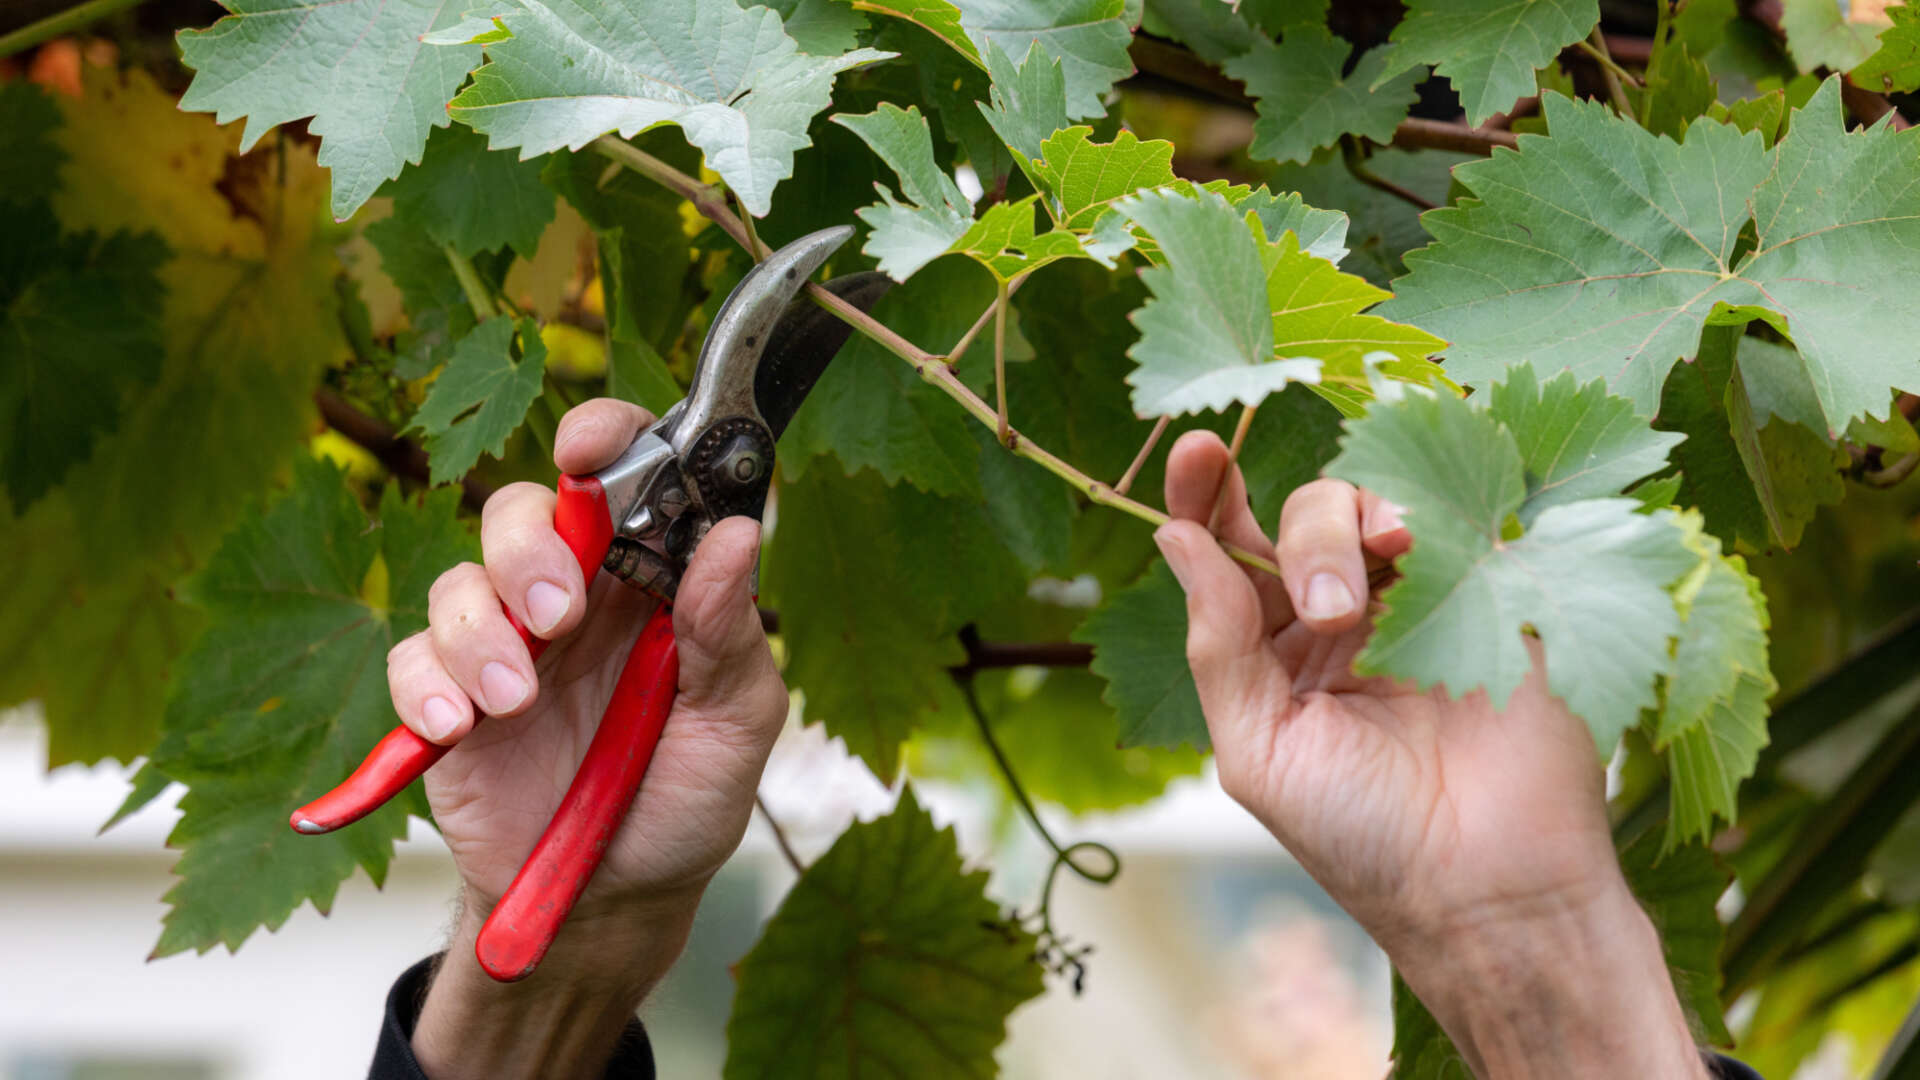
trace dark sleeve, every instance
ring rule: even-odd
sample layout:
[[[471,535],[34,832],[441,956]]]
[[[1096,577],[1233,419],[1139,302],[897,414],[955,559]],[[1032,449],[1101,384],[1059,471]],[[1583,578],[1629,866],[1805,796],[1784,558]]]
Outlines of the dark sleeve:
[[[411,1039],[438,955],[421,960],[400,976],[387,995],[384,1019],[368,1076],[370,1080],[430,1080],[415,1059],[411,1046]],[[655,1080],[655,1069],[649,1041],[641,1022],[636,1018],[628,1026],[604,1074],[605,1080]]]
[[[1738,1061],[1716,1054],[1709,1053],[1705,1055],[1709,1071],[1716,1080],[1762,1080],[1758,1073]]]

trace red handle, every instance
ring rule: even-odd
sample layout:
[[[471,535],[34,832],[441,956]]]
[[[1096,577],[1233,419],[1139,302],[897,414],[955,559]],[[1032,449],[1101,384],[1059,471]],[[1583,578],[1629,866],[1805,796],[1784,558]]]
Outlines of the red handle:
[[[476,940],[476,956],[483,969],[502,983],[524,978],[535,969],[600,862],[607,847],[633,802],[676,697],[678,664],[671,609],[664,604],[657,608],[634,644],[605,713],[570,788],[526,862],[484,924]]]
[[[290,824],[296,831],[310,835],[330,832],[360,819],[388,801],[444,756],[449,748],[432,743],[401,725],[384,737],[349,778],[325,795],[292,813]],[[554,526],[575,556],[586,582],[590,583],[604,559],[613,537],[613,524],[602,486],[595,477],[562,476],[558,484]],[[532,635],[509,610],[506,615],[536,661],[549,643]]]

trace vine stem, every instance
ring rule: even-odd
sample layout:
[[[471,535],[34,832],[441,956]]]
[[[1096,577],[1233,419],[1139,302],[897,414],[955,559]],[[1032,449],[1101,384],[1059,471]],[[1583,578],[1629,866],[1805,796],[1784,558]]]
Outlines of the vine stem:
[[[1208,531],[1217,533],[1221,516],[1228,503],[1228,495],[1232,488],[1231,479],[1241,450],[1257,410],[1257,406],[1245,405],[1239,417],[1228,448],[1228,458],[1214,502],[1209,515]]]
[[[783,828],[768,806],[761,794],[757,790],[754,799],[755,805],[768,825],[774,837],[776,844],[785,860],[797,875],[804,875],[807,869],[806,864],[799,859]]]
[[[996,411],[962,382],[944,358],[929,354],[818,284],[810,283],[807,292],[816,302],[915,368],[922,378],[954,399],[977,421],[993,429],[997,424]],[[1022,435],[1016,428],[1009,428],[1010,450],[1055,474],[1093,502],[1119,510],[1158,527],[1170,520],[1168,515],[1116,491],[1112,486],[1099,482]],[[1238,562],[1278,577],[1280,569],[1272,559],[1224,541],[1221,546]]]
[[[1359,145],[1352,137],[1342,137],[1342,155],[1345,166],[1350,175],[1364,184],[1400,199],[1423,211],[1436,209],[1439,204],[1375,173],[1364,164]]]
[[[80,4],[0,36],[0,58],[13,55],[57,37],[69,34],[113,14],[139,4],[143,0],[88,0]]]
[[[994,305],[995,325],[994,360],[997,426],[996,437],[1001,444],[1010,448],[1012,444],[1007,404],[1005,359],[1007,311],[1010,292],[1007,281],[1000,279]]]
[[[1038,913],[1044,926],[1047,922],[1053,880],[1062,863],[1083,879],[1098,884],[1111,883],[1120,873],[1120,861],[1116,852],[1105,844],[1085,840],[1063,847],[1040,818],[1037,809],[1019,781],[1016,773],[992,732],[990,723],[980,704],[971,679],[962,679],[957,682],[982,740],[1012,795],[1038,836],[1054,852],[1055,862],[1047,877]],[[1105,856],[1108,864],[1104,869],[1089,868],[1076,861],[1073,854],[1082,850],[1098,851]]]
[[[957,364],[971,345],[995,316],[997,309],[997,303],[986,308],[949,352],[946,357],[949,364]],[[1027,274],[1021,274],[1012,279],[1007,288],[1009,298],[1019,290],[1028,278]]]
[[[1150,457],[1151,453],[1170,425],[1171,417],[1162,415],[1158,420],[1125,472],[1113,489],[1117,494],[1125,495]]]
[[[443,245],[443,249],[450,265],[475,316],[479,321],[484,322],[494,317],[498,312],[485,285],[481,280],[471,260],[458,254],[451,245]]]
[[[952,398],[975,419],[991,429],[998,429],[998,413],[960,380],[948,359],[930,354],[858,308],[814,282],[807,283],[808,296],[860,333],[914,367],[921,377]],[[592,144],[597,150],[681,195],[744,247],[752,251],[752,241],[719,192],[622,140],[603,135]],[[1096,504],[1108,506],[1159,527],[1170,520],[1169,515],[1119,493],[1024,437],[1016,428],[1008,427],[1006,445],[1011,452],[1035,462],[1068,483]],[[1223,550],[1240,563],[1279,578],[1279,567],[1273,559],[1222,540]]]
[[[1603,80],[1613,104],[1620,115],[1630,120],[1638,120],[1623,86],[1623,78],[1637,86],[1639,82],[1612,60],[1600,29],[1597,25],[1587,40],[1580,42],[1579,46],[1599,63]]]

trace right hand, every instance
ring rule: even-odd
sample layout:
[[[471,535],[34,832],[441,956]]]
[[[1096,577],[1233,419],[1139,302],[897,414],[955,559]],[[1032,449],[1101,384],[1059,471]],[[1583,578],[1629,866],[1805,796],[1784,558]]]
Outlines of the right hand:
[[[1605,810],[1603,764],[1585,725],[1548,691],[1536,641],[1533,670],[1501,710],[1479,691],[1456,698],[1351,670],[1371,630],[1368,566],[1407,552],[1412,542],[1395,507],[1340,480],[1320,479],[1293,491],[1282,512],[1275,544],[1250,513],[1243,479],[1216,435],[1196,431],[1180,438],[1169,458],[1165,495],[1172,520],[1155,537],[1188,597],[1188,654],[1224,789],[1266,825],[1328,893],[1378,941],[1482,1075],[1701,1075],[1651,925],[1633,899],[1620,870]],[[1205,526],[1223,481],[1230,485],[1218,533],[1224,540],[1277,559],[1281,578],[1235,563]],[[1595,1071],[1575,1067],[1581,1045]]]

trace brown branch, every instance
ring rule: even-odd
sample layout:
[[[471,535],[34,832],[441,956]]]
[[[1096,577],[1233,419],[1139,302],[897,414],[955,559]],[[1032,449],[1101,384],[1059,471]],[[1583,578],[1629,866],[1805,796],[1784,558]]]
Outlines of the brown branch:
[[[1141,72],[1232,105],[1252,109],[1253,103],[1240,84],[1220,72],[1188,49],[1144,35],[1136,34],[1129,49],[1130,58]],[[1397,127],[1391,145],[1407,149],[1442,149],[1488,156],[1498,146],[1515,147],[1514,136],[1509,132],[1410,117]]]
[[[314,391],[314,400],[327,426],[369,452],[391,472],[422,484],[430,483],[429,455],[419,444],[400,436],[391,425],[360,410],[330,388],[320,387]],[[494,491],[493,487],[471,476],[462,479],[463,503],[477,513]]]
[[[771,811],[762,796],[756,791],[754,802],[772,832],[777,846],[785,860],[797,875],[804,875],[808,867],[799,858],[790,843],[783,828]]]

